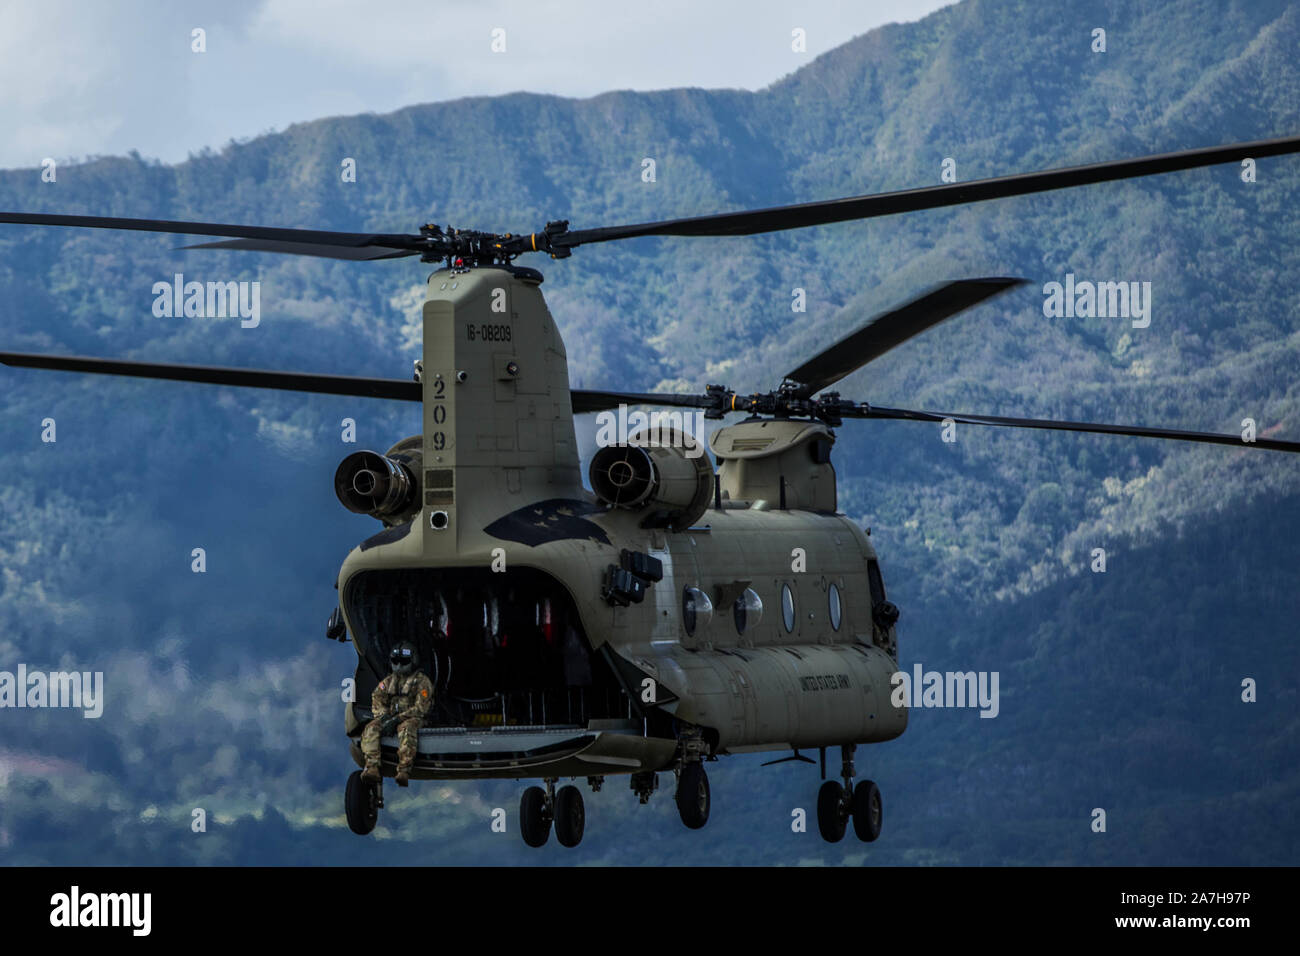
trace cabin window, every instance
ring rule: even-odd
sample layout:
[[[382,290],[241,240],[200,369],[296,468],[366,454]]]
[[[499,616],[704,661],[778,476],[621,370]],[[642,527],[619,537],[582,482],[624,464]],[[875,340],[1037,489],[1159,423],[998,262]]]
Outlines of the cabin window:
[[[842,614],[842,606],[840,593],[839,589],[835,583],[830,583],[828,591],[829,617],[831,625],[836,632],[840,629]]]
[[[757,593],[752,589],[746,589],[735,601],[733,607],[734,621],[738,634],[742,634],[757,627],[761,621],[763,608],[762,602]]]
[[[694,587],[687,587],[683,589],[682,608],[682,619],[684,627],[688,636],[694,636],[697,629],[707,628],[712,618],[713,609],[711,601],[703,591]]]
[[[788,584],[782,585],[782,611],[784,627],[787,633],[793,632],[795,625],[795,604],[793,592]]]

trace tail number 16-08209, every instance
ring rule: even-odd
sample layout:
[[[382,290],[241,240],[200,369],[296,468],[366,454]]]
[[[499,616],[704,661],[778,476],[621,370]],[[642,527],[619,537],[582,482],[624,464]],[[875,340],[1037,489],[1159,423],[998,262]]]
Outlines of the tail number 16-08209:
[[[464,327],[466,328],[467,341],[510,342],[512,331],[511,326],[506,324],[482,324],[478,325],[468,324]]]

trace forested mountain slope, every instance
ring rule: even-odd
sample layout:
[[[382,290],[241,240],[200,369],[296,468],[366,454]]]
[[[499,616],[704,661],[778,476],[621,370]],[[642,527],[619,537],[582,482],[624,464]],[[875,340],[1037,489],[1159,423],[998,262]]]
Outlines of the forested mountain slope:
[[[858,755],[885,795],[885,835],[869,848],[790,832],[790,809],[815,805],[816,773],[800,763],[760,769],[757,755],[711,764],[715,815],[703,832],[685,831],[664,791],[644,808],[618,784],[588,799],[588,835],[578,852],[529,854],[529,862],[1295,863],[1297,843],[1296,568],[1300,563],[1300,461],[1279,453],[1139,440],[959,427],[954,444],[925,424],[861,422],[838,429],[840,508],[871,529],[901,621],[902,666],[1001,673],[1001,713],[920,709],[902,739]],[[526,848],[489,831],[489,809],[518,805],[515,783],[429,785],[391,796],[376,840],[354,838],[341,819],[346,756],[339,688],[356,657],[322,637],[339,562],[375,526],[339,508],[330,485],[345,416],[356,419],[358,445],[381,448],[419,429],[418,410],[369,401],[0,369],[0,666],[106,671],[107,701],[98,721],[70,711],[0,711],[0,859],[15,862],[513,862]],[[31,169],[0,172],[0,208],[392,232],[430,221],[481,229],[528,231],[560,217],[580,228],[938,183],[945,158],[960,180],[1300,132],[1300,11],[1285,2],[1043,4],[968,0],[913,24],[886,27],[851,41],[761,91],[614,92],[581,101],[517,93],[307,123],[167,166],[128,156],[60,166],[55,184]],[[839,386],[857,400],[938,410],[1152,424],[1236,433],[1247,416],[1269,435],[1300,441],[1300,158],[1261,159],[1253,184],[1234,165],[983,205],[746,239],[648,239],[579,249],[567,262],[538,262],[578,387],[767,389],[797,363],[884,308],[948,277],[1020,274],[1029,284],[913,341]],[[177,248],[177,238],[5,226],[0,232],[2,348],[404,378],[418,353],[417,314],[427,269],[407,260],[363,264]],[[155,317],[154,282],[259,280],[262,321]],[[1045,317],[1043,285],[1078,280],[1150,282],[1150,326],[1115,317]],[[1245,677],[1259,681],[1258,703],[1240,702]],[[208,811],[208,832],[190,832],[194,807]],[[1090,832],[1095,807],[1108,811],[1107,833]],[[193,548],[206,549],[207,573],[191,573]],[[1106,573],[1089,570],[1094,548],[1107,551]],[[1107,29],[1106,53],[1089,49],[1097,26]],[[340,180],[343,159],[356,159],[356,183]],[[57,443],[40,441],[45,418],[57,422]],[[791,311],[795,289],[806,290],[807,312]]]

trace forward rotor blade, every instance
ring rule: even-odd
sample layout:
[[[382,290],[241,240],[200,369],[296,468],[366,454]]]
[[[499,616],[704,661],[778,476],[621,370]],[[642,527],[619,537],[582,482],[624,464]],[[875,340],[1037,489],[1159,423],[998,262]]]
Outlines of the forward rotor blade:
[[[951,420],[957,423],[967,424],[1083,432],[1168,439],[1298,453],[1300,449],[1300,442],[1295,442],[1261,438],[1251,442],[1244,442],[1239,435],[1233,435],[1148,427],[1006,417],[956,414],[870,406],[854,417],[939,422]]]
[[[786,375],[787,380],[800,385],[799,395],[809,396],[840,380],[891,349],[948,318],[1006,290],[1025,283],[1024,279],[1005,277],[992,277],[960,280],[939,286],[911,301],[877,317],[868,324],[840,340]]]
[[[383,245],[360,246],[346,246],[304,242],[260,239],[236,239],[182,246],[186,249],[224,249],[256,251],[356,261],[370,261],[419,255],[420,251],[413,249],[396,249]]]
[[[563,259],[578,245],[645,236],[737,236],[785,230],[983,201],[1200,167],[1247,157],[1258,158],[1300,152],[1300,136],[1296,136],[1192,150],[880,194],[638,224],[567,231],[567,222],[555,221],[540,233],[502,235],[455,230],[448,233],[426,229],[426,234],[367,234],[178,221],[35,213],[0,212],[0,223],[128,230],[220,237],[237,243],[203,244],[195,248],[230,248],[358,259],[391,258],[417,253],[429,259],[464,256],[474,261],[508,259],[526,252],[544,251]],[[330,255],[330,250],[384,249],[379,255]]]
[[[1023,195],[1189,169],[1225,162],[1300,152],[1300,136],[1287,137],[1153,155],[1142,157],[878,194],[638,224],[570,231],[554,238],[553,245],[571,248],[583,244],[646,236],[740,236],[878,217]]]
[[[416,235],[356,233],[196,222],[35,213],[0,212],[0,223],[140,231],[160,233],[222,237],[275,244],[302,244],[304,248],[371,249],[377,248],[383,252],[377,259],[422,252],[423,237]],[[233,248],[259,249],[266,247],[255,245],[234,245]],[[309,255],[321,255],[321,252],[304,252]],[[377,258],[373,256],[357,256],[355,258]],[[287,249],[274,249],[270,251],[291,251]],[[339,258],[354,258],[342,254]]]
[[[220,367],[131,362],[75,356],[56,356],[0,352],[0,363],[11,366],[205,383],[223,385],[402,400],[418,402],[422,400],[422,386],[414,381],[243,369]]]

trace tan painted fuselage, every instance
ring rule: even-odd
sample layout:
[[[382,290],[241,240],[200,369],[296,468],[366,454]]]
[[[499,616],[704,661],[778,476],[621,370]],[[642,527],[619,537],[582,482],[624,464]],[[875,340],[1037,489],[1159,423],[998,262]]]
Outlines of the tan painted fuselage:
[[[564,344],[533,277],[501,267],[433,273],[424,307],[424,433],[399,445],[420,488],[410,509],[348,555],[339,574],[341,605],[358,653],[358,701],[347,706],[347,730],[355,743],[388,642],[408,638],[424,641],[445,672],[436,679],[461,680],[474,655],[521,656],[525,630],[550,627],[550,605],[582,644],[552,655],[587,684],[552,677],[549,691],[533,692],[526,672],[501,697],[500,714],[479,710],[469,722],[446,715],[426,723],[414,776],[428,778],[594,776],[669,768],[680,758],[679,738],[699,734],[714,754],[888,741],[905,731],[907,710],[890,704],[891,676],[897,669],[894,628],[873,619],[873,605],[883,599],[877,571],[875,600],[868,566],[877,559],[868,535],[836,509],[830,430],[811,421],[751,421],[715,431],[711,444],[719,465],[719,485],[701,514],[679,532],[641,509],[607,506],[581,484]],[[603,592],[609,569],[622,563],[625,551],[659,560],[663,575],[626,607]],[[456,614],[472,620],[475,650],[438,651]],[[409,591],[413,581],[429,581],[457,610],[425,597],[394,598],[384,589],[389,579]],[[693,629],[683,611],[688,587],[698,598]],[[566,638],[547,629],[538,660]],[[733,608],[742,596],[749,602],[742,633]],[[467,708],[485,708],[484,698],[464,696]],[[465,641],[465,624],[450,639]]]

